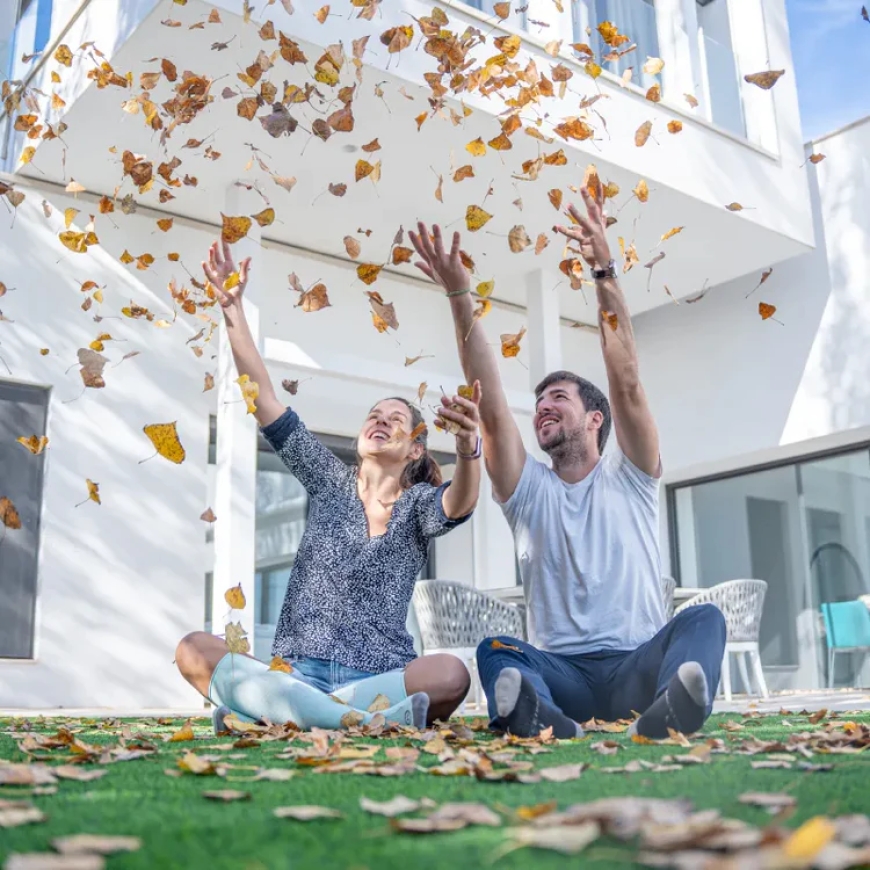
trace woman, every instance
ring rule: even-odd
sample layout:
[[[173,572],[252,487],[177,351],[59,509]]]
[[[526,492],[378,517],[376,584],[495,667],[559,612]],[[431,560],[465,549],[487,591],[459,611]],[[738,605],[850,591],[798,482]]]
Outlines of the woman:
[[[203,267],[220,303],[238,372],[260,385],[255,415],[267,440],[309,493],[309,518],[289,581],[272,651],[288,663],[290,672],[275,670],[249,656],[229,654],[223,639],[204,632],[189,633],[179,644],[175,660],[184,678],[217,706],[216,728],[230,710],[245,718],[295,722],[299,727],[338,727],[372,718],[370,708],[380,710],[387,720],[420,726],[436,718],[447,719],[466,695],[470,680],[463,662],[450,655],[416,657],[405,624],[415,580],[425,562],[430,539],[443,534],[465,521],[476,506],[480,482],[479,383],[474,385],[472,398],[444,397],[438,415],[456,431],[457,470],[452,482],[442,483],[440,469],[427,450],[427,435],[420,411],[402,398],[380,400],[370,411],[357,438],[358,466],[349,468],[311,435],[294,411],[280,403],[246,321],[242,301],[251,260],[242,261],[237,271],[228,245],[214,243]]]

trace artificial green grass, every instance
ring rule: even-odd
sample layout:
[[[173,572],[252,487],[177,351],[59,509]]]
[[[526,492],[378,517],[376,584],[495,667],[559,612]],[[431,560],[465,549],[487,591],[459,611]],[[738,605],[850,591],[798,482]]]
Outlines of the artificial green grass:
[[[724,815],[762,826],[771,818],[764,810],[738,803],[737,797],[746,791],[787,792],[797,799],[797,810],[784,824],[794,827],[812,816],[870,812],[870,769],[867,755],[816,755],[812,760],[836,765],[830,772],[751,768],[749,756],[714,755],[711,762],[662,773],[605,774],[595,768],[623,765],[635,758],[656,762],[662,756],[686,751],[673,746],[638,745],[620,734],[592,733],[585,740],[556,746],[551,753],[529,756],[537,768],[586,761],[592,766],[577,780],[561,783],[480,782],[472,778],[416,773],[395,777],[319,773],[273,757],[288,745],[279,741],[247,750],[232,764],[296,768],[296,777],[286,782],[247,782],[209,776],[168,777],[164,772],[187,750],[208,754],[210,745],[230,741],[228,737],[162,745],[156,757],[108,765],[108,774],[94,782],[60,781],[56,795],[31,796],[29,787],[0,787],[0,798],[26,798],[48,815],[47,822],[0,830],[0,862],[12,853],[49,850],[52,838],[79,833],[137,835],[144,843],[140,851],[108,857],[107,868],[163,868],[257,870],[385,870],[392,868],[467,868],[497,865],[500,870],[561,869],[566,866],[633,867],[636,847],[604,837],[576,858],[538,849],[496,854],[509,841],[503,828],[471,827],[451,833],[413,834],[392,831],[388,819],[364,812],[359,806],[360,796],[383,802],[398,794],[438,802],[475,801],[500,811],[556,800],[559,808],[607,796],[635,796],[690,799],[697,809],[716,808]],[[789,715],[790,728],[778,717],[742,719],[732,714],[710,718],[703,735],[738,741],[753,734],[766,741],[821,727],[807,724],[805,717]],[[345,819],[304,822],[274,818],[273,807],[304,804],[328,806],[342,811]],[[227,788],[252,792],[249,802],[218,803],[202,798],[202,791]],[[26,761],[8,732],[11,720],[0,720],[0,759]],[[89,743],[117,743],[117,735],[89,727],[77,736]],[[605,738],[616,740],[621,746],[616,755],[601,756],[589,745]],[[728,719],[738,719],[746,727],[735,735],[720,728]],[[170,733],[183,723],[179,719],[173,726],[141,728],[153,733]],[[198,737],[209,735],[210,723],[196,721]],[[380,740],[380,746],[407,745],[407,739]],[[870,723],[870,713],[849,716],[853,721]],[[422,755],[418,764],[437,765],[435,757]],[[58,722],[49,722],[38,730],[53,734]]]

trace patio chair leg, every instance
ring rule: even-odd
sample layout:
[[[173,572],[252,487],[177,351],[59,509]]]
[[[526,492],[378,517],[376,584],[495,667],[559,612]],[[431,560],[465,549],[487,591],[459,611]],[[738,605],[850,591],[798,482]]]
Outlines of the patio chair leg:
[[[730,652],[727,647],[722,661],[722,681],[725,700],[729,702],[732,700],[732,689],[730,663]]]
[[[750,682],[747,663],[747,653],[743,651],[736,653],[738,665],[741,677],[746,693],[751,696],[753,693],[753,688]]]
[[[753,667],[755,678],[763,698],[766,699],[769,697],[769,693],[764,676],[758,648],[756,647],[749,654]]]
[[[833,688],[834,684],[835,658],[836,650],[833,648],[829,648],[828,653],[828,687],[829,689]]]

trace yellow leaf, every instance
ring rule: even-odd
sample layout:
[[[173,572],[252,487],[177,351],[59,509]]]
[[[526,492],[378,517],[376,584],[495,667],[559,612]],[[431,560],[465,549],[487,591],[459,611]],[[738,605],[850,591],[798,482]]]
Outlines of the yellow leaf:
[[[65,228],[68,229],[79,212],[79,210],[72,207],[70,207],[64,210],[64,216]]]
[[[164,232],[168,232],[172,227],[174,222],[174,218],[165,218],[157,220],[157,225],[160,230]]]
[[[20,157],[20,162],[24,164],[30,163],[35,155],[36,149],[34,146],[29,146],[24,148]]]
[[[269,670],[279,671],[287,673],[292,673],[294,668],[282,658],[276,655],[272,659],[269,666]]]
[[[373,284],[377,279],[382,268],[382,266],[376,264],[367,263],[358,265],[356,272],[359,278],[364,284],[369,285]]]
[[[494,279],[489,279],[491,280],[480,282],[476,288],[476,293],[483,298],[489,297],[494,292]]]
[[[99,493],[99,484],[94,482],[90,479],[86,479],[86,483],[88,491],[88,499],[93,501],[98,504],[102,504]]]
[[[488,213],[477,205],[468,205],[466,213],[466,221],[467,229],[471,232],[475,232],[479,230],[491,219],[492,215]]]
[[[260,227],[265,227],[271,225],[275,219],[275,211],[272,207],[267,207],[260,212],[251,216],[256,221]]]
[[[523,326],[517,334],[502,334],[500,337],[502,354],[504,358],[513,358],[519,355],[520,349],[520,343],[527,330]]]
[[[670,238],[679,233],[683,230],[683,226],[673,228],[661,236],[661,241],[664,241]]]
[[[22,529],[20,516],[11,500],[5,496],[0,498],[0,522],[6,528],[14,530]]]
[[[729,211],[736,212],[743,210],[744,206],[737,202],[732,202],[725,206]]]
[[[259,385],[246,374],[239,377],[236,381],[240,386],[243,398],[247,407],[247,413],[252,414],[256,413],[257,408],[255,402],[259,395]]]
[[[196,740],[192,727],[191,720],[188,719],[182,727],[169,738],[168,742],[186,742]]]
[[[465,147],[468,152],[473,156],[484,156],[486,153],[486,145],[480,137],[468,143]]]
[[[652,102],[657,103],[661,101],[661,88],[659,84],[653,84],[648,90],[646,94],[646,99]]]
[[[27,437],[21,436],[15,440],[29,450],[32,454],[37,455],[41,454],[49,442],[48,437],[32,435]]]
[[[240,282],[240,277],[239,272],[235,271],[227,276],[222,285],[223,289],[227,291],[239,286]]]
[[[246,216],[228,216],[221,214],[223,224],[222,227],[222,239],[232,245],[248,234],[252,224],[251,218]]]
[[[78,232],[67,230],[58,234],[58,238],[65,247],[74,252],[79,253],[86,253],[90,245],[100,244],[97,237],[94,232]]]
[[[62,43],[56,50],[53,56],[56,61],[64,66],[71,67],[72,63],[72,53],[68,46]]]
[[[226,602],[232,609],[241,610],[245,608],[246,604],[246,599],[240,583],[238,585],[227,590],[224,596]]]
[[[176,422],[146,425],[143,430],[156,449],[157,453],[173,463],[180,464],[185,460],[186,453],[178,438]]]
[[[785,842],[782,847],[783,852],[788,858],[809,861],[814,858],[836,835],[837,829],[834,823],[822,816],[816,816],[803,824],[792,833]]]
[[[359,159],[356,164],[355,169],[355,181],[358,182],[364,178],[372,174],[374,170],[374,166],[367,161],[362,159]]]
[[[389,709],[391,705],[390,699],[386,695],[378,694],[374,699],[367,709],[367,712],[375,713]]]
[[[250,650],[250,645],[245,632],[240,623],[228,623],[225,627],[225,639],[229,652],[237,654],[247,654]]]
[[[587,74],[591,76],[595,80],[602,72],[602,67],[598,64],[592,60],[588,60],[585,64],[584,68]]]
[[[637,198],[642,203],[647,203],[649,196],[649,191],[647,183],[645,180],[641,179],[633,190],[633,192]]]

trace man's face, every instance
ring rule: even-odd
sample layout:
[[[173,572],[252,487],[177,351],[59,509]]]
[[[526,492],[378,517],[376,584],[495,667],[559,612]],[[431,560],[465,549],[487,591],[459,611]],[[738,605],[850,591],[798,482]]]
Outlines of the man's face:
[[[538,443],[542,450],[549,452],[567,442],[579,439],[586,442],[587,413],[579,394],[577,385],[569,381],[558,381],[546,387],[536,402],[536,411],[533,422]]]

